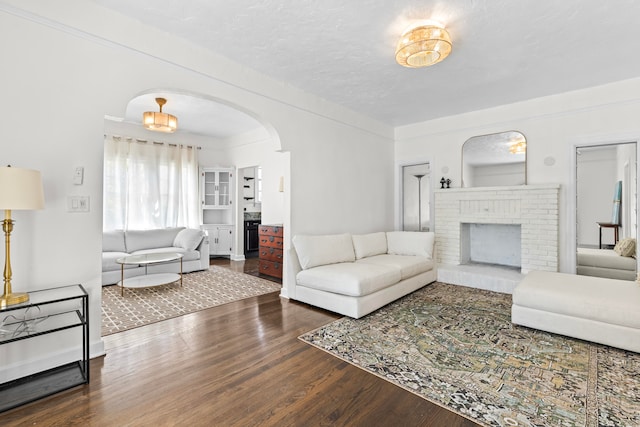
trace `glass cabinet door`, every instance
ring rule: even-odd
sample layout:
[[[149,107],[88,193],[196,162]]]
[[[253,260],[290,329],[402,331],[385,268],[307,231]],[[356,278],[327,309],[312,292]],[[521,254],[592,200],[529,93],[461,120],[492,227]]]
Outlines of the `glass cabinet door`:
[[[211,207],[216,205],[216,173],[212,171],[210,172],[205,171],[203,174],[203,194],[204,200],[203,202],[204,206],[209,206]]]
[[[218,206],[228,206],[230,201],[230,189],[231,173],[227,171],[219,171],[218,174]]]
[[[202,171],[201,176],[201,181],[202,204],[204,209],[214,209],[227,208],[231,206],[232,176],[232,172],[229,170],[207,169]]]

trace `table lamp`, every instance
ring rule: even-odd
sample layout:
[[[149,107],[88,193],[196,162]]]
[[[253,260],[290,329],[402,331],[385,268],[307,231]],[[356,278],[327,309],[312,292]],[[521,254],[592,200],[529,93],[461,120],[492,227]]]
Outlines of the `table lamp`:
[[[2,222],[2,227],[5,234],[5,256],[4,279],[4,291],[0,299],[0,308],[28,301],[29,297],[27,293],[13,293],[11,283],[12,274],[10,260],[10,235],[13,230],[14,222],[11,218],[11,210],[29,210],[42,209],[44,205],[43,187],[40,172],[33,170],[8,166],[0,168],[0,210],[5,210],[5,218]]]

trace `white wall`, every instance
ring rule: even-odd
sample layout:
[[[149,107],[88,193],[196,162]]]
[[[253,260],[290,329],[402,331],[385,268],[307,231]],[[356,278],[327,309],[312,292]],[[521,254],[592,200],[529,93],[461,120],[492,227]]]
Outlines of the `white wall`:
[[[405,162],[412,158],[431,158],[434,175],[443,175],[453,180],[452,186],[459,187],[461,174],[461,148],[463,143],[472,136],[494,133],[511,129],[520,131],[527,137],[527,171],[529,184],[559,183],[561,187],[560,198],[560,240],[559,245],[560,261],[559,270],[568,272],[574,271],[575,215],[571,210],[576,208],[570,196],[574,183],[574,174],[572,166],[572,153],[576,144],[604,141],[615,141],[640,136],[640,79],[634,79],[578,91],[561,94],[411,125],[396,128],[396,163]]]
[[[581,149],[577,159],[577,242],[579,246],[599,247],[599,228],[596,222],[611,222],[612,216],[614,187],[617,180],[616,151],[615,147],[608,148],[590,149]],[[604,244],[613,244],[613,229],[602,229]]]
[[[244,107],[262,122],[276,139],[280,149],[289,153],[291,166],[284,194],[285,247],[289,248],[291,236],[297,233],[360,232],[387,229],[393,226],[393,133],[391,128],[256,73],[157,30],[153,30],[88,2],[69,0],[62,2],[9,0],[0,2],[0,36],[7,41],[0,48],[4,66],[0,67],[0,80],[5,82],[0,110],[4,123],[0,131],[0,145],[3,163],[40,170],[43,175],[46,207],[40,212],[15,212],[16,230],[12,237],[12,262],[15,291],[79,283],[88,287],[91,295],[91,350],[94,355],[103,351],[100,336],[102,192],[102,175],[104,116],[123,117],[126,105],[135,96],[155,89],[182,91]],[[11,370],[16,374],[42,367],[53,352],[60,353],[73,344],[62,340],[36,352],[27,350],[21,345],[0,348],[2,366],[25,367]],[[91,212],[84,214],[66,213],[66,197],[73,193],[91,197]],[[72,185],[72,174],[75,166],[85,166],[85,180],[82,186]],[[291,294],[291,277],[284,277],[283,296]],[[281,214],[264,212],[267,217]]]
[[[288,182],[290,178],[289,154],[278,151],[279,147],[276,141],[266,135],[256,140],[246,143],[239,141],[234,141],[234,145],[221,149],[202,148],[199,159],[201,165],[233,165],[237,171],[249,167],[262,166],[263,197],[261,205],[261,216],[263,224],[285,224],[285,194],[278,191],[281,175]],[[235,188],[237,202],[234,207],[235,228],[234,245],[234,250],[231,258],[235,260],[244,260],[243,223],[243,217],[244,213],[242,195],[242,177],[240,173],[236,173]]]

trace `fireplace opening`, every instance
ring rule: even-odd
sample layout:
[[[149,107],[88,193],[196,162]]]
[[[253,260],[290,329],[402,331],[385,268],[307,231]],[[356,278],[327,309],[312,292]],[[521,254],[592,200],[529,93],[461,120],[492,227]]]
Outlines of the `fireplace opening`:
[[[474,223],[461,223],[460,244],[460,264],[485,264],[510,268],[520,270],[521,266],[521,226],[518,224],[496,224]]]

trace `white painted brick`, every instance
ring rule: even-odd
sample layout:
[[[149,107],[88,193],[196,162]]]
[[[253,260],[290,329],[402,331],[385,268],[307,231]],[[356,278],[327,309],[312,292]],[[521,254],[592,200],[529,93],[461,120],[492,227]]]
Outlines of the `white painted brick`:
[[[525,272],[534,269],[557,270],[559,203],[559,185],[541,185],[537,186],[522,186],[488,190],[478,189],[453,189],[436,191],[435,221],[439,255],[443,264],[459,264],[460,248],[460,223],[521,224],[521,270]]]

